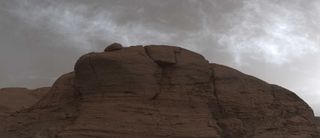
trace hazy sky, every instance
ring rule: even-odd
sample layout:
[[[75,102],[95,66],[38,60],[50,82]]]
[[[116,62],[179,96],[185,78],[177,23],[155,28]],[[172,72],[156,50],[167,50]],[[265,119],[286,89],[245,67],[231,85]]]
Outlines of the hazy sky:
[[[230,66],[243,72],[260,78],[270,83],[281,85],[295,92],[314,108],[316,115],[320,115],[320,5],[320,0],[0,0],[0,87],[6,87],[19,86],[33,88],[51,85],[58,76],[73,70],[73,66],[78,57],[85,53],[92,51],[102,51],[108,43],[119,42],[124,45],[151,44],[159,44],[178,45],[202,54],[210,61]]]

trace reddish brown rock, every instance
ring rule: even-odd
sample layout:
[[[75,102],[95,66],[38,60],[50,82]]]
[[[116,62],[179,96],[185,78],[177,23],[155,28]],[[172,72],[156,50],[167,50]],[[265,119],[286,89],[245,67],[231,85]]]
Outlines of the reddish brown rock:
[[[79,137],[84,134],[91,133],[96,136],[101,135],[95,129],[99,129],[104,132],[111,132],[102,134],[106,136],[121,137],[135,136],[138,137],[163,137],[167,136],[178,137],[197,137],[201,136],[206,137],[218,136],[218,130],[213,128],[218,127],[215,122],[211,117],[207,104],[209,100],[208,97],[213,97],[210,89],[212,85],[210,82],[210,66],[202,56],[180,48],[170,48],[174,51],[180,51],[176,56],[181,62],[171,66],[162,67],[155,63],[143,46],[125,48],[118,52],[106,54],[102,53],[92,53],[80,58],[75,67],[76,80],[75,83],[76,88],[82,95],[86,102],[81,105],[85,107],[73,126],[68,127],[68,130],[74,133],[62,134],[66,137]],[[196,88],[199,93],[192,93]],[[100,108],[107,109],[109,110],[100,110]],[[201,112],[200,116],[196,115]],[[199,69],[197,71],[190,71]],[[167,49],[167,47],[162,48]]]
[[[238,121],[223,123],[222,127],[224,136],[231,137],[246,137],[269,138],[271,137],[276,138],[316,138],[317,134],[314,123],[315,121],[314,115],[312,109],[301,99],[293,93],[281,87],[274,85],[270,85],[263,81],[230,68],[212,63],[212,68],[214,72],[215,91],[220,109],[220,114],[217,114],[219,120],[232,120],[236,119]],[[233,129],[235,122],[243,127],[241,131],[237,129]],[[241,132],[245,134],[241,136],[238,135]]]
[[[46,95],[42,97],[42,99],[37,102],[33,107],[34,108],[43,108],[55,106],[63,105],[67,104],[71,102],[76,98],[79,97],[79,93],[76,92],[74,88],[74,74],[73,72],[62,75],[62,76],[54,83],[50,90]]]
[[[114,43],[112,44],[107,47],[106,47],[104,51],[107,52],[118,50],[120,50],[124,47],[120,44],[118,43]]]
[[[69,73],[60,77],[55,83],[49,91],[40,101],[36,103],[31,107],[20,111],[9,116],[2,120],[2,124],[0,124],[0,137],[21,138],[33,137],[38,138],[50,138],[58,136],[58,133],[63,130],[66,126],[71,124],[75,119],[76,116],[78,116],[78,106],[80,106],[79,95],[75,94],[76,91],[73,88],[73,73]]]
[[[33,105],[37,102],[49,91],[50,87],[43,87],[45,88],[40,88],[32,90],[24,88],[6,88],[0,89],[0,114],[3,115],[7,115],[14,112],[31,107]]]
[[[177,62],[177,58],[176,54],[180,52],[180,49],[176,47],[168,46],[153,45],[151,46],[146,46],[145,48],[146,52],[150,57],[151,59],[161,66],[173,64],[176,64]]]
[[[316,123],[318,131],[319,134],[320,132],[320,117],[316,117]]]
[[[306,103],[293,93],[278,86],[269,84],[263,81],[230,68],[221,65],[211,64],[201,55],[182,48],[176,47],[154,45],[152,46],[136,46],[124,48],[115,52],[90,53],[83,56],[76,63],[74,73],[66,74],[59,78],[48,93],[38,102],[30,108],[6,118],[0,126],[0,136],[17,138],[24,137],[39,137],[48,138],[52,137],[65,138],[113,137],[135,137],[139,138],[168,137],[182,137],[197,138],[201,137],[218,138],[317,138],[318,136],[315,124],[315,118],[311,109]]]

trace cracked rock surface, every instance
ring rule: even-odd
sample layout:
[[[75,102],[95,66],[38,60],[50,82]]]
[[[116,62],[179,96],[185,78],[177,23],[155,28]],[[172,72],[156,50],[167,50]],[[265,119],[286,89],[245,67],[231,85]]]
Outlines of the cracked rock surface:
[[[60,77],[45,96],[38,102],[29,108],[5,118],[0,126],[0,136],[16,138],[26,137],[43,138],[93,138],[113,137],[130,138],[160,138],[164,137],[181,138],[315,138],[319,137],[315,123],[315,118],[312,110],[306,103],[293,93],[279,86],[273,85],[225,66],[210,63],[201,55],[179,47],[155,45],[148,46],[131,46],[99,53],[90,53],[83,56],[76,63],[74,72],[69,73]]]

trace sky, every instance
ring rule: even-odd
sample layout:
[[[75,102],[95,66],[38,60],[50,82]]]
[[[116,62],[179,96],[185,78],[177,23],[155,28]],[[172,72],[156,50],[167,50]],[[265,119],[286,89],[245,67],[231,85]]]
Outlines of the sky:
[[[34,88],[51,85],[60,75],[72,71],[75,62],[81,55],[93,51],[102,51],[109,43],[118,42],[125,46],[136,45],[161,44],[180,46],[204,55],[210,62],[222,64],[229,66],[273,84],[279,85],[293,91],[308,103],[314,110],[316,114],[320,116],[320,5],[320,1],[315,0],[200,0],[94,0],[0,0],[0,87],[23,87]]]

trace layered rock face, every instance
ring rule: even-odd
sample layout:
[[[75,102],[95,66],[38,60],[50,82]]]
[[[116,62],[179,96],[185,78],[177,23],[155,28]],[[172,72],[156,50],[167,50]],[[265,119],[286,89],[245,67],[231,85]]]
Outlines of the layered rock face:
[[[53,137],[64,138],[118,137],[125,138],[151,138],[155,137],[190,138],[315,138],[319,136],[316,129],[315,120],[312,109],[302,100],[292,92],[278,86],[269,84],[256,78],[244,74],[235,70],[221,65],[211,64],[202,56],[198,54],[179,47],[153,45],[149,46],[133,46],[125,48],[118,44],[114,44],[101,53],[90,53],[83,56],[77,61],[74,72],[66,74],[59,78],[46,95],[38,102],[30,108],[14,114],[6,118],[0,126],[0,136],[17,138],[24,137],[49,138]]]

